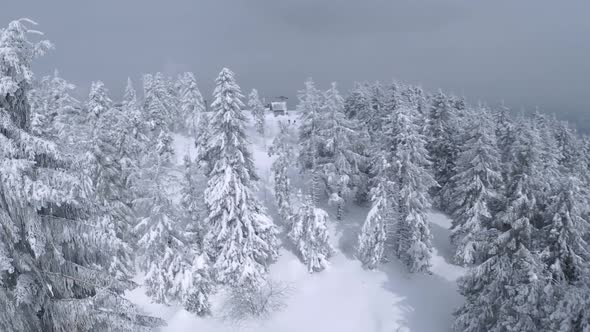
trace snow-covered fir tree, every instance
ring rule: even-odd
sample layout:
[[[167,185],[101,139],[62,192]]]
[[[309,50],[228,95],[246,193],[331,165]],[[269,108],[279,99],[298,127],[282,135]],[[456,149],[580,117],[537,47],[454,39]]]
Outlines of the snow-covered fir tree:
[[[193,259],[188,266],[183,275],[185,279],[182,284],[182,302],[185,309],[189,312],[194,313],[200,316],[211,315],[211,306],[209,296],[213,292],[214,284],[211,278],[209,261],[206,253],[202,251],[199,255],[193,254]]]
[[[194,233],[197,238],[195,242],[202,246],[202,241],[204,236],[205,226],[203,221],[207,214],[204,199],[204,189],[207,183],[207,180],[202,171],[189,155],[185,155],[184,160],[184,171],[180,194],[180,206],[183,211],[187,231]]]
[[[559,164],[562,159],[562,155],[557,143],[555,132],[557,131],[556,124],[557,121],[553,120],[541,113],[537,110],[533,115],[533,126],[531,133],[535,135],[535,141],[537,145],[539,153],[540,165],[546,181],[542,189],[545,193],[544,197],[547,197],[552,189],[550,188],[555,185],[554,180],[558,177],[559,169]]]
[[[279,213],[282,223],[287,223],[293,213],[291,198],[292,193],[291,184],[289,173],[292,163],[292,158],[294,150],[294,145],[293,134],[287,124],[283,122],[279,122],[279,133],[274,139],[272,144],[269,148],[269,156],[277,156],[272,164],[271,169],[273,173],[274,187],[274,194]]]
[[[373,205],[362,228],[356,254],[366,267],[373,268],[390,256],[398,257],[408,268],[411,272],[423,272],[429,269],[432,249],[430,229],[425,215],[430,206],[429,189],[436,184],[428,169],[429,165],[428,154],[425,148],[426,140],[419,132],[416,119],[417,113],[412,103],[400,103],[397,107],[389,103],[390,113],[383,124],[382,146],[374,152],[373,162],[374,182],[372,193]]]
[[[144,98],[143,105],[143,111],[147,126],[150,129],[150,136],[152,136],[151,131],[155,131],[164,126],[166,119],[167,110],[163,102],[161,101],[156,92],[156,86],[154,80],[154,75],[150,74],[143,74],[143,94]]]
[[[320,183],[319,165],[320,137],[319,132],[321,128],[321,109],[323,101],[321,92],[316,87],[311,78],[306,81],[304,90],[299,91],[298,97],[299,101],[297,106],[297,110],[300,114],[299,139],[299,146],[298,161],[302,171],[308,173],[311,179],[310,192],[312,199],[316,205],[319,200]]]
[[[500,154],[500,158],[502,169],[502,176],[505,184],[507,182],[511,157],[511,147],[515,139],[514,126],[511,118],[509,114],[509,110],[506,106],[502,105],[494,112],[496,143]]]
[[[455,139],[456,132],[454,114],[448,98],[440,91],[431,98],[425,133],[428,140],[427,148],[431,159],[435,178],[439,186],[432,189],[437,206],[447,213],[450,209],[450,198],[451,190],[447,184],[454,173],[456,159],[458,150]]]
[[[363,83],[355,82],[353,89],[350,92],[345,99],[344,104],[344,111],[348,119],[357,119],[359,122],[364,123],[371,109],[370,98],[370,89],[368,83]]]
[[[397,109],[401,107],[403,103],[406,103],[407,98],[405,98],[402,95],[404,89],[403,85],[396,81],[393,81],[385,87],[383,91],[384,96],[383,97],[383,105],[385,109],[389,111]],[[385,115],[389,117],[389,114]]]
[[[388,114],[388,110],[385,106],[385,92],[383,87],[380,82],[376,82],[370,86],[370,109],[368,114],[364,118],[359,118],[359,122],[360,121],[365,123],[371,136],[373,142],[380,139],[380,136],[383,131],[382,125],[385,118]]]
[[[135,223],[135,216],[131,207],[133,196],[127,181],[129,177],[128,169],[122,164],[128,162],[121,154],[121,137],[124,133],[122,123],[123,118],[120,111],[115,109],[111,109],[101,113],[100,117],[96,120],[91,143],[86,162],[88,172],[94,189],[94,199],[97,211],[97,217],[108,227],[112,229],[116,237],[120,242],[116,251],[111,256],[112,262],[108,270],[116,276],[130,278],[134,276],[134,265],[132,235],[131,229]]]
[[[533,224],[538,217],[539,209],[537,197],[539,193],[538,189],[543,181],[540,154],[533,127],[529,124],[521,124],[515,141],[511,149],[514,160],[511,168],[510,183],[507,191],[505,208],[498,216],[493,229],[488,234],[489,249],[487,254],[488,258],[459,281],[460,293],[466,297],[466,302],[455,313],[457,317],[454,327],[458,331],[536,331],[543,330],[542,320],[543,316],[542,295],[543,288],[547,283],[547,276],[543,269],[543,265],[534,245],[533,235],[535,231]]]
[[[389,181],[385,179],[378,182],[376,187],[371,190],[372,205],[363,225],[358,239],[357,256],[366,268],[372,269],[376,267],[385,260],[387,246],[388,235],[392,233],[391,226],[391,218],[393,218],[393,209],[391,205],[396,202],[392,202],[392,190],[393,184]]]
[[[74,98],[71,94],[76,87],[59,76],[58,70],[55,70],[53,75],[43,77],[39,83],[33,85],[34,88],[30,91],[29,98],[31,102],[31,108],[32,112],[31,119],[32,132],[36,135],[50,139],[64,144],[68,144],[67,136],[72,123],[79,111],[79,101]]]
[[[584,166],[583,163],[583,145],[581,140],[577,136],[575,130],[571,128],[567,122],[563,121],[555,124],[556,127],[553,131],[555,137],[557,148],[559,152],[559,158],[558,162],[561,166],[566,168],[568,172],[576,173],[578,174],[583,171]]]
[[[148,74],[144,75],[143,81],[144,87],[144,111],[146,121],[152,133],[152,136],[157,136],[160,131],[170,131],[172,124],[176,120],[175,115],[177,111],[175,108],[175,102],[170,94],[168,83],[161,73],[158,72],[154,75]]]
[[[130,160],[128,162],[138,163],[147,145],[149,139],[147,135],[148,133],[148,129],[139,103],[137,99],[136,91],[130,78],[128,79],[122,102],[121,113],[122,118],[121,123],[123,128],[121,128],[122,134],[120,141],[120,146],[122,158]]]
[[[194,137],[197,133],[199,125],[202,115],[205,110],[204,100],[198,88],[196,80],[193,73],[187,72],[180,76],[178,81],[180,86],[180,107],[181,118],[184,122],[184,126],[190,135]]]
[[[454,185],[452,199],[454,203],[451,241],[456,246],[455,261],[460,264],[473,264],[481,261],[486,243],[482,243],[483,238],[482,233],[491,226],[492,212],[489,207],[499,198],[499,192],[502,188],[502,182],[500,160],[493,134],[489,129],[489,123],[482,115],[478,118],[472,118],[466,135],[467,139],[463,143],[458,157],[456,174],[450,179]]]
[[[343,215],[343,210],[345,202],[351,199],[357,186],[358,188],[362,179],[358,165],[363,157],[354,150],[355,144],[360,136],[357,131],[357,126],[354,121],[346,118],[344,112],[344,101],[337,89],[334,82],[331,87],[324,95],[324,104],[322,110],[321,127],[318,133],[322,142],[321,146],[322,158],[320,165],[320,175],[328,192],[330,199],[337,207],[337,212],[336,216],[337,220],[341,220]]]
[[[418,127],[419,133],[424,135],[426,128],[427,119],[429,107],[427,96],[421,87],[404,84],[396,83],[401,86],[399,88],[399,92],[395,93],[393,96],[400,100],[399,105],[407,105],[415,110],[414,115],[414,121]]]
[[[213,284],[211,280],[208,258],[202,247],[203,239],[203,229],[202,220],[204,212],[202,189],[204,178],[200,176],[196,167],[190,161],[185,163],[184,181],[182,181],[180,207],[170,200],[168,187],[170,183],[175,183],[175,179],[171,176],[171,161],[172,153],[170,136],[163,130],[154,143],[155,148],[149,155],[149,159],[144,163],[141,181],[142,194],[135,204],[143,213],[143,220],[135,227],[139,235],[140,268],[146,272],[145,284],[149,295],[158,302],[168,304],[182,304],[185,309],[198,315],[206,315],[210,313],[209,293],[211,293]]]
[[[426,143],[425,137],[421,135],[415,122],[413,110],[403,106],[396,110],[392,110],[392,114],[385,123],[386,129],[385,135],[392,135],[394,142],[393,181],[396,187],[396,204],[394,250],[395,255],[408,267],[410,272],[424,272],[429,269],[432,250],[430,227],[426,215],[430,206],[429,190],[437,184],[428,168],[431,164],[428,160],[428,153],[425,147]]]
[[[212,151],[208,149],[209,142],[212,134],[210,124],[211,113],[203,113],[200,120],[195,137],[196,156],[199,166],[203,168],[206,175],[208,172],[208,168],[213,165],[213,161],[211,158],[211,153]]]
[[[112,108],[113,104],[112,100],[109,98],[107,89],[105,87],[103,81],[97,81],[92,83],[90,91],[86,105],[87,115],[87,122],[90,127],[94,127],[96,122],[100,117],[105,112]]]
[[[168,109],[169,115],[169,129],[172,131],[178,131],[184,128],[184,122],[185,118],[181,108],[181,100],[182,84],[179,79],[175,79],[172,77],[162,77],[164,86],[164,89],[166,93],[164,96],[164,101]],[[159,73],[155,74],[156,81],[158,78]]]
[[[590,201],[587,189],[584,189],[581,180],[570,174],[562,174],[559,180],[559,185],[555,187],[547,209],[547,224],[544,228],[545,238],[541,255],[551,276],[549,285],[545,286],[544,293],[546,297],[545,308],[548,329],[559,331],[584,331],[584,328],[590,328],[590,322],[587,310],[590,281],[590,251],[585,237],[590,230],[590,223],[587,216],[583,213]]]
[[[134,203],[135,207],[140,211],[141,220],[134,228],[138,241],[138,263],[140,269],[146,273],[145,285],[147,294],[160,303],[173,303],[179,299],[179,294],[175,292],[178,288],[176,277],[177,273],[184,261],[184,244],[183,240],[185,235],[180,214],[171,201],[168,186],[175,181],[171,175],[171,166],[172,152],[170,147],[171,141],[166,132],[162,131],[158,137],[152,142],[154,149],[148,150],[148,154],[143,161],[142,172],[138,185],[142,188]]]
[[[205,229],[203,222],[206,212],[206,208],[204,203],[203,190],[206,180],[201,171],[188,155],[184,157],[184,175],[181,190],[180,208],[182,207],[184,236],[184,255],[177,257],[182,260],[183,264],[179,264],[174,279],[178,281],[174,286],[180,301],[187,311],[203,316],[211,313],[211,306],[209,300],[209,296],[213,289],[213,284],[210,273],[209,259],[203,247],[203,240]]]
[[[244,130],[246,118],[242,111],[243,104],[241,91],[235,80],[233,72],[225,67],[216,79],[216,86],[212,105],[213,113],[210,123],[211,137],[208,143],[206,154],[211,162],[207,175],[208,183],[205,192],[205,200],[208,210],[208,215],[205,221],[207,228],[205,239],[205,246],[212,259],[215,277],[221,283],[239,287],[255,287],[264,279],[269,263],[275,260],[278,254],[277,231],[275,225],[253,193],[254,183],[257,179],[253,162]]]
[[[118,158],[122,168],[122,174],[123,182],[131,193],[122,198],[126,205],[130,206],[135,214],[136,212],[133,206],[134,202],[138,195],[142,164],[147,155],[146,151],[149,145],[148,128],[146,124],[131,79],[128,79],[127,85],[125,89],[117,129],[119,133],[117,142]]]
[[[356,186],[355,199],[358,204],[364,204],[370,201],[370,192],[369,180],[371,159],[370,156],[371,149],[380,144],[371,144],[371,137],[373,136],[369,129],[369,126],[366,120],[371,112],[370,86],[368,82],[361,83],[355,82],[354,88],[345,99],[344,104],[344,112],[347,118],[355,122],[356,132],[356,138],[352,145],[353,151],[360,157],[357,161],[357,167],[359,171],[356,175],[360,178],[356,181]]]
[[[116,276],[130,278],[134,276],[133,238],[131,230],[135,223],[135,216],[131,206],[133,197],[129,183],[132,167],[130,158],[124,153],[128,150],[126,144],[132,143],[126,139],[128,134],[125,115],[119,110],[112,108],[112,102],[107,94],[107,90],[101,82],[95,82],[92,86],[86,106],[88,117],[85,126],[88,132],[88,141],[82,143],[82,147],[88,149],[84,162],[84,171],[91,179],[94,190],[93,200],[95,204],[97,218],[110,229],[119,241],[118,248],[111,255],[112,262],[109,267],[109,271]]]
[[[300,257],[306,265],[309,272],[318,272],[323,270],[329,266],[329,258],[333,255],[334,251],[329,242],[329,235],[327,226],[328,214],[323,210],[314,206],[313,200],[310,195],[299,195],[300,202],[300,206],[294,216],[288,236],[295,246]]]
[[[122,107],[127,108],[134,108],[138,107],[138,102],[136,89],[134,87],[132,79],[128,76],[123,96],[122,103]]]
[[[396,162],[396,138],[393,131],[393,126],[396,120],[396,110],[391,110],[391,114],[384,119],[388,121],[383,125],[387,130],[380,134],[380,139],[372,143],[370,151],[371,156],[370,167],[372,189],[370,191],[372,206],[366,218],[358,240],[357,256],[365,267],[372,269],[382,262],[386,261],[395,255],[396,251],[394,246],[396,223],[395,213],[397,209],[397,192],[395,186],[396,177],[393,166]]]
[[[33,75],[31,68],[32,60],[47,51],[49,42],[33,42],[29,40],[31,20],[22,19],[10,23],[7,28],[0,30],[0,106],[2,150],[0,156],[3,165],[0,175],[2,201],[0,208],[2,232],[0,238],[0,329],[8,331],[86,331],[114,329],[121,331],[135,331],[160,324],[159,320],[141,315],[135,307],[121,295],[134,285],[127,279],[115,279],[106,270],[115,239],[108,230],[93,217],[89,198],[92,193],[86,177],[73,172],[73,161],[59,152],[55,145],[31,134],[29,93]]]
[[[264,137],[265,131],[265,109],[256,89],[252,89],[248,97],[248,106],[252,114],[255,124],[256,129],[259,134]]]

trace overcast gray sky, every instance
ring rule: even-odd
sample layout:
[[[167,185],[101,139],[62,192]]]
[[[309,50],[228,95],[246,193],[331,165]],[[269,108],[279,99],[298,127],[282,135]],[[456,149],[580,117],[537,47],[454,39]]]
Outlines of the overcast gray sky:
[[[442,88],[447,91],[466,96],[472,101],[482,100],[492,104],[503,100],[512,107],[532,109],[537,106],[546,111],[575,117],[580,125],[590,128],[590,1],[586,0],[341,0],[173,0],[160,1],[104,0],[97,1],[63,0],[13,1],[5,0],[1,6],[0,22],[4,27],[12,18],[29,17],[40,23],[38,27],[57,48],[38,62],[37,73],[48,73],[57,67],[64,77],[86,90],[92,80],[103,80],[115,98],[120,96],[128,75],[138,83],[141,73],[163,71],[172,74],[187,70],[195,72],[204,95],[209,99],[214,78],[224,65],[234,70],[245,93],[255,86],[266,98],[286,94],[294,107],[296,91],[301,88],[306,77],[312,76],[320,87],[327,88],[330,81],[337,81],[342,91],[347,91],[355,80],[379,80],[385,82],[393,79],[420,84],[427,89]]]

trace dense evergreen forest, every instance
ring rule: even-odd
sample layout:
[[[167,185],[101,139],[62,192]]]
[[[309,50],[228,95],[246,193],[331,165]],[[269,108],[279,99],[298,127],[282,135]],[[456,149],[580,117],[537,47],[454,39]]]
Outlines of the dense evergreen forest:
[[[244,126],[253,118],[258,135],[265,135],[265,107],[255,89],[245,98],[233,72],[225,67],[218,75],[208,113],[194,75],[188,72],[173,78],[159,73],[143,75],[138,95],[130,79],[121,101],[113,101],[102,81],[93,82],[86,100],[73,98],[75,87],[57,73],[38,78],[31,70],[32,62],[53,47],[34,33],[32,20],[17,20],[0,30],[0,331],[150,331],[166,323],[145,313],[123,295],[137,286],[134,276],[144,274],[147,294],[156,302],[180,306],[203,318],[213,313],[210,297],[219,292],[227,292],[232,315],[261,316],[280,306],[281,287],[266,276],[284,246],[295,252],[310,273],[324,273],[334,253],[328,229],[331,223],[338,223],[352,206],[371,207],[358,236],[356,256],[367,270],[396,259],[412,274],[429,273],[434,244],[426,214],[433,208],[450,216],[455,263],[469,268],[467,274],[457,282],[465,303],[455,310],[454,331],[590,331],[590,192],[590,138],[579,134],[568,123],[537,111],[533,116],[519,115],[504,107],[491,109],[484,104],[470,105],[462,98],[398,82],[358,83],[345,95],[334,84],[322,91],[309,78],[299,93],[297,125],[281,122],[279,134],[267,147],[272,158],[273,206],[279,213],[274,219],[256,193],[259,179]],[[174,155],[173,134],[189,135],[194,143],[196,158]],[[292,185],[293,169],[306,183],[299,189]],[[183,160],[182,168],[174,164],[176,158]]]

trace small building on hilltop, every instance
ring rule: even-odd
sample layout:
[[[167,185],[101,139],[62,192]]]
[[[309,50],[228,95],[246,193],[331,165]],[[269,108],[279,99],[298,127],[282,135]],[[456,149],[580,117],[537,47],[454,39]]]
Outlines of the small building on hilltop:
[[[271,102],[270,106],[270,110],[274,113],[275,116],[284,115],[287,113],[287,105],[286,101],[282,101],[278,102]]]

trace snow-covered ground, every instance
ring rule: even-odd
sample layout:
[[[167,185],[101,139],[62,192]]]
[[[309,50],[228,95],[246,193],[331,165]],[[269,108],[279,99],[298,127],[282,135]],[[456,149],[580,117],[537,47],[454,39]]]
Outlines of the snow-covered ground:
[[[353,256],[356,237],[367,212],[366,208],[350,207],[342,222],[332,222],[332,242],[337,254],[331,258],[331,268],[311,275],[293,252],[282,248],[280,259],[270,268],[271,279],[286,283],[291,290],[285,309],[276,313],[266,321],[247,322],[238,326],[216,317],[200,318],[181,309],[152,303],[141,287],[128,294],[129,298],[151,314],[165,319],[169,324],[162,331],[187,332],[191,331],[214,332],[238,331],[281,332],[295,331],[318,332],[334,331],[339,332],[400,332],[404,331],[427,332],[449,331],[452,321],[452,311],[462,300],[456,289],[456,279],[464,273],[464,269],[451,263],[452,251],[448,243],[450,220],[442,214],[433,212],[430,217],[435,248],[430,275],[407,273],[404,267],[395,261],[389,263],[374,271],[365,270]],[[250,124],[248,131],[251,139],[253,156],[260,178],[259,197],[267,206],[271,215],[276,216],[270,180],[270,168],[272,160],[267,155],[266,148],[278,130],[278,121],[297,120],[292,112],[286,116],[275,117],[269,114],[266,120],[266,138],[259,137]],[[176,134],[175,143],[178,164],[182,162],[182,155],[194,152],[192,140]],[[214,311],[221,301],[221,296],[214,296],[213,301]],[[326,210],[332,214],[334,209],[326,205]],[[296,186],[298,177],[294,176]]]

